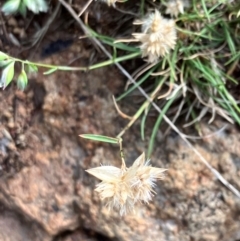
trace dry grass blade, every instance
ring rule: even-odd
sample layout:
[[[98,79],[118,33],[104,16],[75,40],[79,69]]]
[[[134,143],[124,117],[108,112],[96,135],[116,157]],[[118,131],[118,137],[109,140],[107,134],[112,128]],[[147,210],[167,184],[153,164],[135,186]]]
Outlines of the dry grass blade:
[[[158,99],[160,99],[164,98],[168,96],[172,93],[173,85],[174,87],[173,83],[170,83],[168,91],[164,94],[159,96],[158,95]]]
[[[79,18],[86,10],[92,2],[94,0],[89,0],[85,5],[81,11],[78,15]]]
[[[127,115],[120,110],[116,102],[116,100],[114,96],[112,96],[115,107],[117,111],[120,116],[126,119],[128,119],[132,120],[134,118],[132,117]]]
[[[185,100],[183,99],[180,104],[178,108],[178,110],[173,119],[172,121],[173,125],[179,116],[185,103]],[[165,137],[167,135],[171,128],[170,129],[170,125],[165,132],[163,136]]]
[[[188,139],[196,140],[207,139],[212,137],[216,135],[218,135],[224,130],[228,127],[228,124],[224,125],[223,127],[216,131],[210,134],[202,136],[203,135],[199,136],[195,136],[185,135]]]
[[[208,107],[204,107],[201,111],[199,115],[193,120],[190,122],[186,124],[185,123],[183,127],[185,128],[190,126],[197,122],[199,122],[207,113],[209,109]]]
[[[135,71],[136,72],[132,75],[132,79],[133,78],[136,80],[138,80],[136,79],[148,70],[152,68],[155,64],[152,64],[146,63],[146,65],[144,65]],[[125,90],[127,90],[129,85],[132,83],[130,82],[132,81],[128,80],[125,87]]]
[[[185,121],[188,121],[189,118],[193,109],[197,104],[197,98],[195,98],[192,102],[188,109],[185,119]]]
[[[167,69],[159,72],[155,72],[150,75],[153,76],[159,76],[160,74],[160,76],[163,75],[164,75],[170,72],[170,68]]]
[[[213,122],[215,118],[216,114],[216,110],[214,107],[212,110],[212,116],[208,123],[209,124]],[[210,105],[214,105],[215,104],[213,99],[211,98],[209,98],[209,103]]]
[[[234,122],[227,114],[227,112],[223,109],[217,106],[213,105],[210,104],[205,102],[202,98],[200,93],[199,92],[198,88],[193,85],[192,84],[192,88],[195,94],[198,99],[199,102],[202,103],[202,104],[210,109],[214,109],[214,111],[215,111],[224,118],[228,121],[233,124]]]

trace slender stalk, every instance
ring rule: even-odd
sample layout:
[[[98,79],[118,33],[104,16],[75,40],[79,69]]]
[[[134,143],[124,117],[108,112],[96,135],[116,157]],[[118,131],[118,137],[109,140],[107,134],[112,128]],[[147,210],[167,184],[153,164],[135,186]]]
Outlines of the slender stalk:
[[[48,64],[41,63],[31,62],[27,60],[23,60],[9,56],[10,57],[8,58],[26,65],[31,64],[40,67],[58,70],[67,71],[86,71],[95,69],[103,67],[117,63],[131,59],[135,58],[139,56],[140,56],[140,52],[134,52],[136,53],[131,53],[131,54],[119,57],[110,59],[106,61],[92,65],[88,67],[78,67],[64,66],[60,66]]]
[[[124,170],[126,169],[126,167],[124,155],[122,144],[122,140],[123,142],[122,138],[118,138],[119,140],[120,154],[122,162],[122,166],[121,169]]]

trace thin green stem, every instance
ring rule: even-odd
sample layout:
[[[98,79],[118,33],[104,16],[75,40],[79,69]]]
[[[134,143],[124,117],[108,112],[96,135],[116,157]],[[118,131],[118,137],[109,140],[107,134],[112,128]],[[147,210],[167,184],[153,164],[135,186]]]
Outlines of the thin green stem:
[[[26,65],[31,64],[40,67],[52,69],[56,70],[69,71],[86,71],[95,69],[107,66],[113,64],[117,63],[131,59],[135,58],[141,55],[141,53],[140,52],[136,52],[128,55],[123,56],[115,58],[87,67],[80,67],[62,66],[54,65],[41,63],[33,62],[31,62],[27,60],[21,60],[21,59],[10,57],[8,58]]]
[[[123,56],[113,59],[108,60],[101,63],[96,64],[91,66],[87,68],[87,70],[91,70],[99,68],[113,64],[121,62],[127,60],[135,58],[141,55],[141,53],[140,52],[136,52],[128,55]]]

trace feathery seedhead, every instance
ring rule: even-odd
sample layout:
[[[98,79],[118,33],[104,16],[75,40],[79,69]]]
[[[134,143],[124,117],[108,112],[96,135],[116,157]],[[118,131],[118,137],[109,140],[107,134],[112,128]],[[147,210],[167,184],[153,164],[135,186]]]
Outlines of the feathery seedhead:
[[[112,6],[115,7],[115,3],[118,2],[125,2],[125,0],[102,0],[102,1],[107,3],[108,6]]]
[[[86,170],[87,172],[101,180],[102,182],[98,184],[96,190],[99,194],[101,199],[106,199],[108,208],[114,208],[118,209],[121,215],[129,213],[133,211],[135,203],[139,202],[143,202],[147,203],[151,200],[154,193],[153,186],[154,188],[156,180],[164,178],[163,172],[167,169],[158,168],[149,166],[149,161],[145,162],[145,155],[144,153],[139,157],[137,158],[131,167],[127,168],[119,168],[112,166],[102,166]]]
[[[174,49],[176,42],[177,37],[176,33],[175,24],[174,20],[168,19],[163,18],[158,10],[154,10],[156,11],[141,21],[136,21],[135,24],[142,24],[142,33],[134,33],[133,35],[137,40],[141,42],[140,48],[142,51],[142,57],[148,57],[148,62],[154,63],[158,61],[159,57],[162,57],[169,53],[170,49]]]
[[[184,8],[189,6],[189,2],[186,0],[171,0],[165,5],[167,6],[166,13],[166,14],[170,14],[173,17],[179,17],[177,16],[181,13],[182,15],[184,12]]]

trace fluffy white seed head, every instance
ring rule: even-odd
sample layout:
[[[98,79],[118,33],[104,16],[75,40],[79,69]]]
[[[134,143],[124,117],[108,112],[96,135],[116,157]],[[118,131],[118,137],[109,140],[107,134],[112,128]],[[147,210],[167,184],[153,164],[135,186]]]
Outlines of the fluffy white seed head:
[[[152,198],[154,192],[153,189],[155,185],[156,179],[163,179],[163,173],[166,169],[157,168],[149,166],[149,161],[145,162],[145,157],[144,152],[133,164],[130,168],[122,169],[116,167],[110,166],[103,166],[87,170],[87,172],[91,174],[101,180],[102,182],[98,184],[95,190],[98,192],[101,199],[106,200],[108,207],[112,209],[115,208],[120,211],[120,215],[124,215],[133,211],[135,203],[139,202],[143,202],[148,203]]]
[[[112,6],[115,7],[115,3],[118,2],[124,2],[124,0],[101,0],[104,2],[108,4],[108,6]]]
[[[179,14],[183,14],[184,12],[184,8],[188,7],[189,6],[189,2],[186,0],[170,0],[166,5],[167,9],[166,10],[166,14],[170,14],[173,17],[178,17]]]
[[[146,18],[141,21],[134,22],[142,25],[142,33],[134,33],[133,35],[137,40],[141,42],[140,48],[142,52],[142,57],[148,57],[148,62],[157,62],[159,58],[164,56],[169,53],[170,49],[174,49],[176,43],[177,37],[174,20],[168,19],[163,18],[158,10],[155,10],[155,12],[150,14]]]

